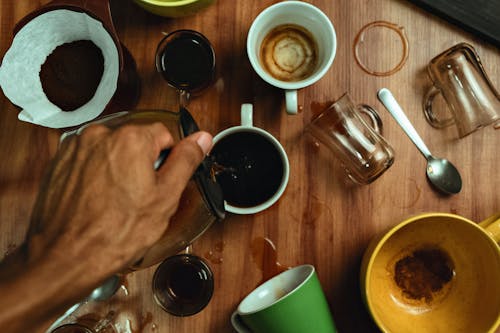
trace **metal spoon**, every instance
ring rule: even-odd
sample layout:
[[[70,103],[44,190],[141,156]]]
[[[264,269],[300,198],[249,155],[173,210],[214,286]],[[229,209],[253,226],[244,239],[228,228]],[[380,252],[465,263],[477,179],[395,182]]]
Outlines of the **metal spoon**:
[[[109,278],[100,286],[93,290],[89,296],[80,302],[75,304],[69,308],[66,312],[53,323],[45,333],[49,333],[57,327],[68,317],[77,310],[81,306],[89,301],[102,301],[106,300],[115,294],[118,289],[120,285],[120,277],[114,275]]]
[[[385,88],[378,91],[378,97],[387,109],[427,160],[427,176],[431,184],[437,189],[446,194],[455,194],[461,191],[462,185],[462,181],[459,173],[455,166],[450,162],[448,160],[432,156],[429,150],[411,123],[390,91]]]

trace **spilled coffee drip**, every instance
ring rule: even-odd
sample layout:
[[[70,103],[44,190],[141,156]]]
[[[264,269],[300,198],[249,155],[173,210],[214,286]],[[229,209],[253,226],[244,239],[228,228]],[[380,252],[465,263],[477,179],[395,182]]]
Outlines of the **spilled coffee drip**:
[[[318,60],[317,44],[312,34],[301,26],[290,24],[278,26],[271,30],[264,39],[261,46],[260,55],[263,66],[270,75],[279,80],[286,81],[300,81],[310,76],[316,68]]]
[[[47,58],[40,71],[40,79],[43,90],[49,101],[56,105],[63,111],[73,111],[84,105],[92,99],[100,83],[104,70],[104,57],[99,47],[89,40],[81,40],[73,42],[62,44],[55,49]]]

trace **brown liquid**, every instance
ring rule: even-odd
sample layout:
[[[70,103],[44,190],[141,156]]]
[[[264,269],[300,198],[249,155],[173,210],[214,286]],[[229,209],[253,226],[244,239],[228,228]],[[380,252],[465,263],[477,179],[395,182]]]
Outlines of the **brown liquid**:
[[[169,313],[180,316],[186,316],[194,314],[202,310],[208,303],[211,298],[213,291],[213,275],[208,266],[200,259],[194,256],[188,255],[179,255],[169,258],[159,266],[154,278],[154,288],[155,296]]]
[[[451,281],[454,275],[454,268],[450,258],[443,250],[435,248],[422,248],[414,251],[396,262],[394,270],[394,279],[396,283],[401,289],[406,297],[415,300],[423,300],[429,304],[433,299],[435,294],[443,290],[447,284]]]
[[[160,70],[167,82],[178,89],[190,92],[197,92],[205,88],[211,84],[214,78],[215,70],[215,56],[212,48],[208,40],[199,34],[189,31],[185,31],[167,43],[160,53],[158,65]]]
[[[166,284],[166,287],[171,295],[176,299],[185,302],[190,302],[197,299],[202,295],[204,286],[204,281],[199,275],[199,268],[193,265],[187,264],[180,264],[171,268],[169,279]]]
[[[285,24],[273,28],[266,36],[261,44],[260,57],[263,66],[270,75],[279,80],[286,81],[300,81],[310,76],[317,67],[318,58],[317,44],[311,33],[304,28],[300,26],[292,24]]]
[[[224,198],[230,205],[241,207],[252,207],[263,203],[272,197],[278,190],[282,182],[284,166],[280,153],[273,143],[261,135],[250,131],[242,131],[227,136],[223,138],[216,144],[212,150],[211,155],[219,166],[223,166],[222,170],[216,170],[214,174],[217,182],[221,186]]]
[[[280,264],[277,260],[277,254],[276,247],[270,239],[262,237],[256,237],[252,242],[251,247],[252,257],[254,262],[255,262],[262,272],[262,280],[260,284],[281,273],[285,271],[290,268]]]
[[[223,256],[222,256],[224,248],[224,242],[220,242],[216,243],[214,249],[210,250],[205,253],[205,258],[209,260],[211,262],[215,264],[221,264],[223,261]]]
[[[101,80],[104,69],[104,59],[101,50],[92,42],[88,40],[80,40],[58,46],[47,58],[40,71],[40,78],[43,90],[50,102],[58,106],[64,111],[72,111],[82,106],[92,99]]]

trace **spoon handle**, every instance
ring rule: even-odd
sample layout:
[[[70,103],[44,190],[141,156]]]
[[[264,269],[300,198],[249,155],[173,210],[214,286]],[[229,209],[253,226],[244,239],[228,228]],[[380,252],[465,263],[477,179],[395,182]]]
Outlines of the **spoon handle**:
[[[378,91],[378,97],[382,103],[391,114],[396,121],[402,128],[408,136],[417,147],[427,160],[432,156],[428,148],[415,129],[396,100],[391,92],[387,88],[383,88]]]
[[[73,313],[82,305],[83,305],[84,301],[77,303],[72,306],[62,315],[46,330],[46,333],[50,333],[51,332],[56,328],[67,318]]]

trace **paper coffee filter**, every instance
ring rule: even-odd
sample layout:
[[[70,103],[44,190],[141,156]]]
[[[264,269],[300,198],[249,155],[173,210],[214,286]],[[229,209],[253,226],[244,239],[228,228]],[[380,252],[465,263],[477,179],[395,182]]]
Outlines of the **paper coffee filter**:
[[[0,85],[6,97],[14,104],[24,109],[17,115],[20,120],[52,128],[60,128],[78,125],[93,119],[102,112],[116,91],[119,69],[119,56],[117,47],[107,30],[103,26],[101,22],[84,13],[63,9],[48,11],[36,17],[30,21],[15,35],[11,47],[4,56],[0,70]],[[74,111],[64,112],[56,105],[49,101],[43,90],[39,75],[42,65],[57,46],[78,40],[90,40],[101,50],[104,60],[104,69],[101,81],[92,99],[87,103]]]

